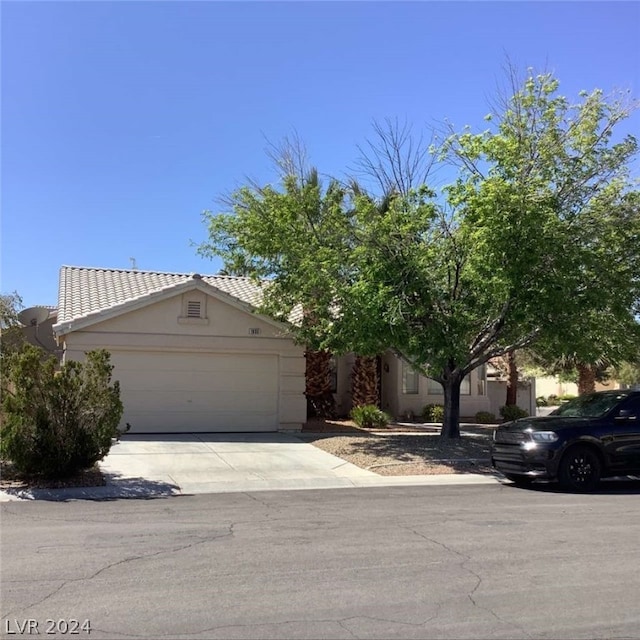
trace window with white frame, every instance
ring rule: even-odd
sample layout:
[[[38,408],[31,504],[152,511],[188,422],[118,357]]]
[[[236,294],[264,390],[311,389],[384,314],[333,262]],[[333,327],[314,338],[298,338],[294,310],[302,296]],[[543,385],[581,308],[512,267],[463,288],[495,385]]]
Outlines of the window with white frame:
[[[477,389],[478,395],[482,396],[486,395],[486,380],[487,368],[485,364],[475,370],[477,371]]]
[[[406,362],[402,361],[402,390],[403,394],[412,395],[418,394],[419,389],[418,384],[419,374],[409,365]]]
[[[428,382],[427,391],[428,395],[443,395],[444,391],[442,385],[438,382],[429,378],[428,377]],[[471,390],[470,377],[468,374],[462,381],[460,391],[461,395],[471,395]]]

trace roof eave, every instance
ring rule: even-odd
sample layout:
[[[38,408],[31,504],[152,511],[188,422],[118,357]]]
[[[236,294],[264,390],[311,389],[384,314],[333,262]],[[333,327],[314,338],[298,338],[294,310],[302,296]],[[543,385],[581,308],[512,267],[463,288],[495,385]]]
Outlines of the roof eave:
[[[284,323],[259,313],[256,307],[237,298],[199,279],[193,279],[159,289],[134,299],[70,320],[57,323],[52,326],[54,334],[58,339],[68,334],[145,307],[188,291],[197,289],[240,310],[257,316],[265,322],[281,330],[287,330],[292,326],[288,323]]]

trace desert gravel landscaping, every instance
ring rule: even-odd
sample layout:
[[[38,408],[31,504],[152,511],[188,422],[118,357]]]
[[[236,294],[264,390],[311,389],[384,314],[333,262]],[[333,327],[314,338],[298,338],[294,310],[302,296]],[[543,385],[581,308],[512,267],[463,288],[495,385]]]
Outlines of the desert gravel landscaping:
[[[372,431],[358,428],[352,421],[316,421],[307,423],[301,435],[304,440],[323,450],[360,467],[384,476],[445,474],[454,473],[465,473],[496,474],[490,465],[489,450],[493,427],[475,425],[462,427],[463,436],[460,440],[441,441],[436,427],[417,425],[392,425],[384,429]]]
[[[66,478],[56,479],[52,479],[40,477],[31,477],[21,474],[15,470],[10,462],[0,460],[0,489],[15,491],[26,489],[59,489],[73,487],[89,487],[104,486],[106,481],[102,473],[97,465],[90,469],[85,470]]]

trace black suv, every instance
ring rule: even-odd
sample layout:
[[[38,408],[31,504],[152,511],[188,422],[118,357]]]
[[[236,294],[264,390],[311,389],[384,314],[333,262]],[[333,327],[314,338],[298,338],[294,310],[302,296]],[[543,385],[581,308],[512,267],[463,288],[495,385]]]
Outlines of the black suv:
[[[491,452],[492,465],[517,485],[526,485],[537,479],[558,480],[564,487],[577,491],[590,491],[596,488],[601,477],[607,477],[640,474],[640,391],[620,390],[587,394],[565,403],[546,417],[524,418],[504,424],[494,431]]]

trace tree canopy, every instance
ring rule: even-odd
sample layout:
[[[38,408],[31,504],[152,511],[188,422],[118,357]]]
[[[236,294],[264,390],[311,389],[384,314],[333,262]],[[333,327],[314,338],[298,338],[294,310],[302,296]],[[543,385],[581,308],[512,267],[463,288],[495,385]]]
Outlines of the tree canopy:
[[[582,94],[575,105],[559,94],[558,82],[551,74],[529,75],[519,84],[511,73],[512,93],[498,100],[484,132],[449,130],[444,138],[430,147],[431,159],[456,173],[441,191],[414,164],[424,157],[413,146],[411,160],[403,163],[401,153],[406,137],[386,136],[384,127],[377,130],[383,153],[370,162],[385,192],[373,193],[356,184],[329,179],[324,186],[315,170],[289,171],[283,162],[280,185],[249,184],[230,194],[226,213],[204,212],[209,238],[198,249],[205,256],[221,256],[230,270],[269,280],[263,310],[286,320],[299,305],[305,310],[302,322],[292,328],[301,341],[339,353],[349,351],[372,355],[388,349],[444,387],[445,415],[442,437],[458,437],[460,386],[465,375],[491,358],[536,343],[549,350],[576,349],[588,355],[602,335],[625,343],[625,329],[637,330],[640,263],[640,229],[637,192],[633,190],[629,166],[638,149],[634,136],[615,138],[618,126],[634,107],[624,95],[607,97],[599,90]],[[384,143],[396,144],[396,155]]]
[[[20,348],[24,344],[25,340],[18,317],[19,312],[22,308],[22,298],[16,291],[6,294],[0,294],[0,373],[3,373],[7,358],[9,354]]]

